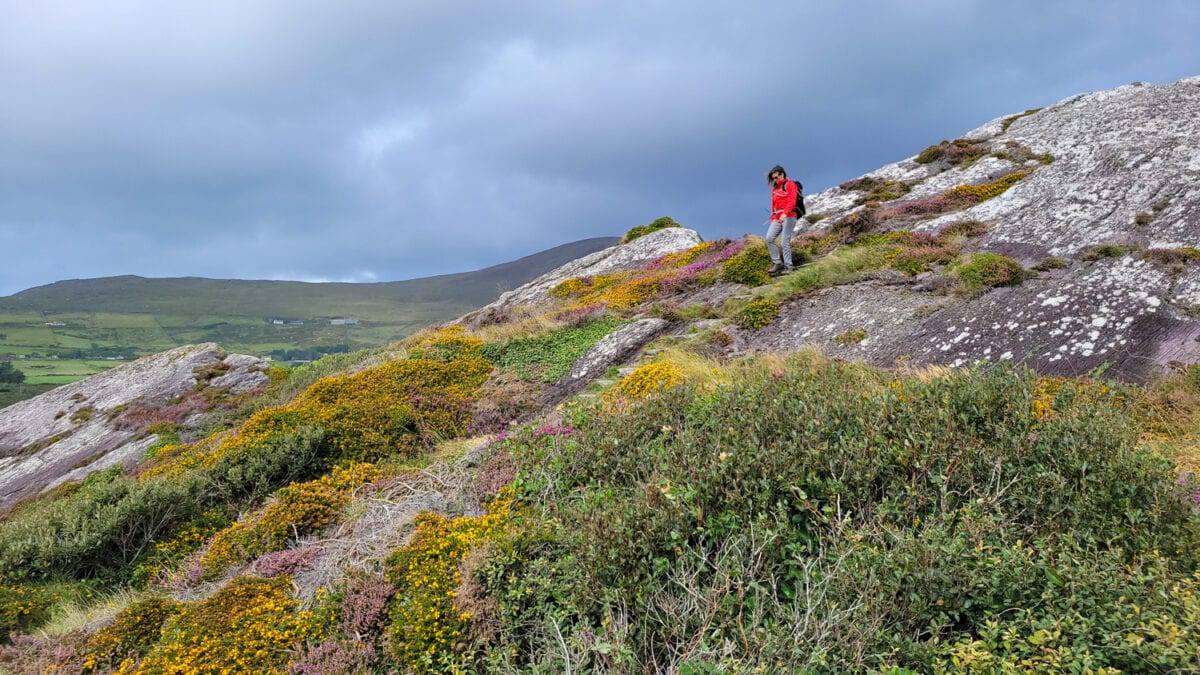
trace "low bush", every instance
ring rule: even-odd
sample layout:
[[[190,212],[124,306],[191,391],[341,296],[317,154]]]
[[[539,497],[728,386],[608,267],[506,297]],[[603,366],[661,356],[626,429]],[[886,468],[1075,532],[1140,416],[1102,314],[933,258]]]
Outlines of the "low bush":
[[[1053,269],[1060,269],[1068,267],[1069,263],[1063,259],[1052,256],[1048,256],[1040,261],[1032,267],[1033,270],[1038,271],[1047,271]]]
[[[945,144],[936,144],[928,147],[919,153],[916,157],[914,161],[919,164],[929,164],[941,158],[945,151]]]
[[[1140,248],[1138,245],[1130,243],[1106,243],[1089,246],[1085,248],[1080,256],[1082,260],[1091,262],[1106,258],[1119,257],[1138,251]]]
[[[202,579],[213,580],[220,576],[228,567],[247,563],[264,554],[281,550],[291,541],[300,537],[319,532],[336,520],[356,489],[379,478],[381,472],[370,464],[355,464],[344,468],[336,468],[329,474],[305,483],[295,483],[279,490],[263,508],[250,514],[215,534],[201,557],[203,572]]]
[[[286,575],[268,579],[240,576],[206,599],[186,605],[164,627],[161,638],[149,651],[136,672],[149,675],[186,672],[201,673],[278,673],[287,665],[291,647],[306,640],[316,632],[313,614],[299,610],[297,601],[290,595],[291,581]]]
[[[767,326],[778,316],[780,309],[780,303],[770,298],[760,296],[749,301],[734,317],[734,323],[743,329],[758,329]]]
[[[634,227],[629,230],[623,237],[620,242],[622,244],[627,243],[647,234],[670,227],[681,227],[678,223],[669,217],[661,217],[648,224]]]
[[[1026,272],[1019,262],[1002,255],[990,253],[971,254],[965,261],[951,269],[951,274],[958,278],[963,290],[969,293],[977,293],[992,287],[1018,285],[1027,278]]]
[[[770,282],[769,269],[772,262],[765,243],[760,239],[755,238],[738,253],[723,262],[722,280],[742,284],[752,287],[763,285]]]
[[[683,374],[672,364],[666,361],[655,361],[640,366],[621,380],[605,394],[605,401],[634,401],[643,399],[679,385],[684,381]]]
[[[11,634],[18,632],[28,632],[48,619],[50,611],[57,600],[56,596],[39,586],[20,583],[7,583],[0,580],[0,643],[8,643]]]
[[[505,441],[519,468],[513,485],[530,510],[510,523],[478,570],[483,586],[495,600],[497,629],[480,643],[479,663],[500,670],[604,670],[709,668],[723,672],[992,672],[1002,664],[1053,671],[1198,667],[1193,574],[1200,560],[1200,514],[1169,460],[1136,443],[1126,394],[1094,382],[1064,382],[1046,389],[1029,373],[998,368],[898,377],[857,365],[796,358],[742,373],[732,386],[704,393],[680,386],[613,414],[579,411],[570,441],[551,444],[520,433]]]
[[[418,672],[466,671],[463,665],[472,655],[464,649],[467,629],[472,618],[471,614],[455,606],[456,588],[462,581],[459,566],[470,550],[483,545],[503,528],[509,516],[507,500],[493,500],[484,516],[451,518],[436,513],[423,513],[414,520],[416,530],[409,544],[391,555],[386,562],[386,580],[396,587],[396,596],[392,603],[389,635],[392,655],[399,663]]]
[[[1158,248],[1147,249],[1140,254],[1143,260],[1167,266],[1179,266],[1200,260],[1200,249],[1188,247],[1170,249]]]
[[[147,654],[152,647],[160,640],[164,624],[181,610],[181,605],[167,598],[151,597],[133,603],[117,614],[113,621],[93,634],[88,640],[85,652],[84,667],[86,671],[92,671],[113,668],[123,668],[134,664]]]
[[[847,331],[835,337],[835,341],[838,345],[849,347],[857,344],[863,341],[866,337],[866,331],[860,328]]]
[[[901,197],[911,191],[912,186],[904,181],[887,180],[870,177],[864,177],[859,179],[842,183],[839,187],[846,190],[860,191],[866,193],[856,199],[855,205],[861,205],[870,202],[880,202],[887,201]]]

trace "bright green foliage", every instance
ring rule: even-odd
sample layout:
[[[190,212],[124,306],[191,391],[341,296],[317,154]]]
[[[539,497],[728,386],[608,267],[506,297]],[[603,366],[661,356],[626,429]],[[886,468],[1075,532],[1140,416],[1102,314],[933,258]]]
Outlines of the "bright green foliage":
[[[768,283],[770,279],[768,272],[771,262],[765,242],[758,240],[746,246],[742,251],[725,261],[723,265],[722,279],[729,282],[742,284],[753,287]]]
[[[577,414],[572,442],[546,445],[544,439],[516,437],[506,446],[519,466],[516,482],[531,507],[479,573],[490,593],[501,600],[498,629],[486,646],[485,661],[498,670],[561,670],[565,651],[579,671],[636,669],[637,664],[666,663],[683,653],[719,672],[868,672],[902,667],[914,672],[961,672],[968,658],[1018,664],[1024,658],[1053,673],[1104,667],[1136,672],[1150,662],[1187,671],[1198,667],[1193,571],[1200,560],[1200,515],[1170,461],[1135,443],[1125,395],[1101,385],[1066,381],[1043,387],[1031,374],[998,369],[951,373],[937,378],[897,377],[854,364],[826,364],[797,358],[782,372],[746,373],[735,386],[706,393],[677,387],[614,415]]]
[[[680,224],[669,217],[661,217],[648,224],[634,227],[629,230],[619,242],[623,244],[655,231],[670,227],[681,227]]]
[[[978,253],[972,255],[962,264],[953,269],[952,273],[957,276],[965,290],[970,293],[975,293],[992,287],[1018,285],[1026,278],[1026,272],[1019,262],[1008,257],[992,253]]]
[[[603,317],[578,326],[557,330],[540,336],[511,338],[502,342],[485,344],[481,349],[480,355],[499,368],[513,371],[519,378],[529,381],[554,382],[568,374],[573,363],[603,337],[623,323],[621,319],[614,317]]]

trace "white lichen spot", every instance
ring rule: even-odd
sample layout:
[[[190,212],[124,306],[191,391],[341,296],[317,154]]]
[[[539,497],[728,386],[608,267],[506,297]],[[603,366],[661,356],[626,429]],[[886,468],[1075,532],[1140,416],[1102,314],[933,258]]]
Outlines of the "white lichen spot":
[[[1041,304],[1041,306],[1058,306],[1064,304],[1068,300],[1068,296],[1057,296],[1045,299]]]

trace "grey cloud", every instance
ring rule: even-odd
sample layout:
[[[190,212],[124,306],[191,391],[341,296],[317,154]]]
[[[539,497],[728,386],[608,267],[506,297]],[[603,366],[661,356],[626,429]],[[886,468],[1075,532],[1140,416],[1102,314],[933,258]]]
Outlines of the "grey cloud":
[[[667,214],[711,237],[756,231],[763,216],[763,172],[781,162],[814,191],[909,155],[1003,114],[1048,104],[1072,94],[1138,80],[1164,82],[1199,73],[1200,8],[1184,0],[1149,3],[923,1],[906,3],[528,2],[228,2],[173,4],[127,1],[98,3],[0,1],[0,240],[0,244],[29,254],[0,272],[0,295],[61,278],[117,274],[223,276],[250,278],[398,279],[479,268],[579,238],[614,234]]]

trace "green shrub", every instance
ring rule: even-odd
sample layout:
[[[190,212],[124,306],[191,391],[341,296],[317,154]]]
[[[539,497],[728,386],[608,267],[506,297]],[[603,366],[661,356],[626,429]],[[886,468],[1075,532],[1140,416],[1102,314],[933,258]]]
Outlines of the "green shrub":
[[[180,606],[172,600],[158,597],[150,597],[132,604],[117,614],[112,623],[93,634],[88,641],[84,666],[87,671],[105,667],[116,669],[124,659],[137,659],[145,655],[160,639],[165,622],[180,611]]]
[[[1066,268],[1069,264],[1067,261],[1053,256],[1048,256],[1033,266],[1032,269],[1038,271],[1047,271],[1053,269],[1059,269]]]
[[[833,224],[832,231],[840,236],[843,240],[852,239],[858,235],[871,231],[878,224],[877,209],[867,207],[845,216]]]
[[[50,611],[56,601],[56,596],[39,586],[16,583],[6,583],[0,580],[0,643],[8,642],[10,634],[17,632],[28,632],[45,622],[49,617]]]
[[[991,253],[977,253],[969,256],[967,260],[953,269],[952,274],[958,278],[964,290],[968,292],[978,292],[992,287],[1018,285],[1027,278],[1025,270],[1017,261],[1002,255]]]
[[[1135,215],[1134,221],[1136,225],[1140,226],[1144,226],[1149,224],[1153,219],[1152,213],[1144,212],[1140,212]]]
[[[779,302],[765,297],[756,297],[748,302],[737,314],[734,318],[736,325],[745,329],[758,329],[769,325],[778,315],[780,308]]]
[[[930,146],[917,155],[914,161],[919,164],[926,164],[931,163],[941,158],[945,151],[944,145],[939,144]]]
[[[648,224],[634,227],[629,230],[623,237],[619,243],[627,243],[652,232],[670,227],[682,227],[678,223],[669,217],[661,217]]]
[[[988,226],[977,221],[961,221],[944,226],[938,233],[938,236],[942,238],[951,237],[975,238],[984,234],[988,231]]]
[[[770,256],[765,243],[760,240],[749,244],[742,251],[726,260],[723,264],[722,279],[729,282],[742,284],[753,287],[763,285],[771,281],[768,273],[771,263]]]
[[[865,192],[865,194],[856,199],[855,204],[859,205],[871,202],[878,202],[887,201],[901,197],[911,191],[911,185],[905,182],[881,179],[870,177],[865,177],[843,183],[839,186],[843,189]]]
[[[1170,462],[1137,442],[1125,394],[1097,383],[1043,382],[1026,372],[992,368],[933,377],[896,377],[858,365],[797,356],[782,369],[746,370],[731,387],[708,391],[677,387],[614,415],[576,413],[574,434],[564,442],[520,433],[505,443],[519,469],[513,485],[529,505],[481,569],[494,609],[492,635],[481,643],[485,664],[514,671],[563,669],[565,652],[579,670],[634,670],[637,664],[677,664],[683,655],[723,672],[963,672],[967,660],[1020,663],[1023,658],[1051,671],[1090,662],[1092,668],[1196,668],[1194,572],[1200,559],[1200,516]]]
[[[1106,258],[1115,257],[1120,257],[1136,251],[1140,248],[1138,245],[1129,243],[1110,243],[1106,244],[1099,244],[1087,247],[1083,252],[1081,258],[1085,261],[1095,261]]]
[[[1180,266],[1200,260],[1200,250],[1190,247],[1182,247],[1173,249],[1156,248],[1148,249],[1142,252],[1141,258],[1146,261],[1169,266]]]
[[[865,330],[860,328],[847,331],[835,337],[835,342],[842,346],[851,346],[862,342],[866,336]]]

